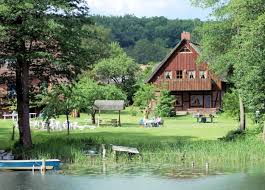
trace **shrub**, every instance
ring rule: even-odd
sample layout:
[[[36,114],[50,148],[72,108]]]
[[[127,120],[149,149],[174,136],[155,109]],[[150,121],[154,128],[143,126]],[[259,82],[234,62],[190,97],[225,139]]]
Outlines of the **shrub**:
[[[155,111],[156,113],[156,115],[163,117],[171,117],[175,115],[176,114],[172,114],[176,111],[174,111],[174,105],[173,107],[174,100],[172,96],[171,96],[169,91],[165,90],[160,92],[162,93],[161,94],[160,99],[158,103]]]
[[[228,114],[233,117],[239,119],[240,110],[239,107],[239,100],[237,92],[233,91],[229,92],[224,95],[223,102],[223,111],[227,114]]]
[[[235,140],[239,138],[244,136],[246,133],[246,132],[239,129],[234,130],[230,131],[229,131],[226,136],[225,136],[221,138],[220,139],[220,140],[229,141]]]

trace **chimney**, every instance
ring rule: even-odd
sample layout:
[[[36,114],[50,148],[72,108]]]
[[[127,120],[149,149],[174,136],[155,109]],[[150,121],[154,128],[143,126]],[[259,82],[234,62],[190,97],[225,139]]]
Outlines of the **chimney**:
[[[181,40],[185,40],[184,39],[188,41],[192,40],[191,39],[191,35],[190,32],[184,32],[186,31],[182,32],[181,36]]]

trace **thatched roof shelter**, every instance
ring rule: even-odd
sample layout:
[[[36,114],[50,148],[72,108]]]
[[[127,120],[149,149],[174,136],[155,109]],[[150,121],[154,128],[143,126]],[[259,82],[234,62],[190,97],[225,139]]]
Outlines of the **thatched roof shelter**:
[[[94,108],[95,110],[108,111],[119,111],[124,110],[125,106],[125,104],[124,100],[96,100],[94,103]]]
[[[120,112],[125,109],[125,104],[124,100],[96,100],[94,103],[94,110],[97,110],[99,112],[98,121],[98,125],[99,127],[99,123],[100,111],[119,111],[118,124],[120,127],[121,125]]]

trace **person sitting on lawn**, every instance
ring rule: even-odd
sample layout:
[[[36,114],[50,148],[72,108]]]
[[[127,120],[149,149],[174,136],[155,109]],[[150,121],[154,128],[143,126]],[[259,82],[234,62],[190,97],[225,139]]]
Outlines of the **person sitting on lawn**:
[[[155,127],[161,127],[159,126],[163,124],[162,118],[160,116],[156,118],[155,121]]]

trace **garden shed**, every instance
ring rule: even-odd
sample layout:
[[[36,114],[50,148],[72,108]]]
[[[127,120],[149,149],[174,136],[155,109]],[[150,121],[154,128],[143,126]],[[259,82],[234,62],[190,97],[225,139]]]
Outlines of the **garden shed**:
[[[120,127],[121,125],[121,119],[120,114],[122,109],[123,111],[125,108],[125,104],[124,100],[96,100],[94,103],[94,110],[98,111],[99,114],[98,119],[98,124],[99,126],[100,116],[100,112],[103,111],[118,111],[119,113],[119,114],[117,122]]]

